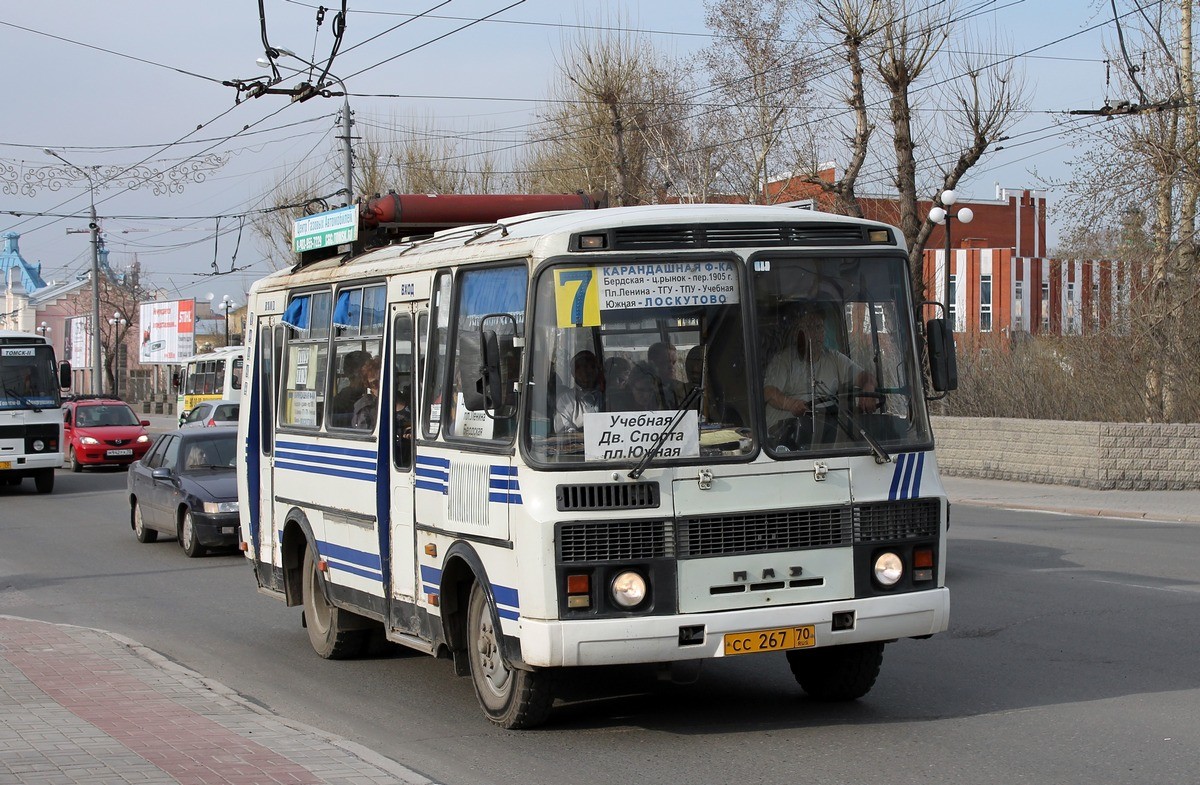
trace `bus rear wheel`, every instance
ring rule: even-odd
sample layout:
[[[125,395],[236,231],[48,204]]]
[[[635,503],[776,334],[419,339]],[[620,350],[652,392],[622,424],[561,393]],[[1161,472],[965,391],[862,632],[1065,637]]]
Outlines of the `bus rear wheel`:
[[[504,659],[500,644],[501,630],[494,610],[483,587],[477,582],[472,586],[468,608],[468,650],[471,677],[479,702],[489,720],[506,729],[530,728],[540,724],[548,717],[553,699],[547,672],[516,669]]]
[[[833,702],[856,700],[870,691],[880,671],[884,646],[884,642],[869,642],[787,652],[787,657],[792,673],[805,693],[817,700]]]
[[[330,603],[323,592],[314,551],[311,547],[305,550],[302,572],[302,583],[304,618],[310,643],[319,656],[326,659],[347,659],[362,655],[370,641],[371,628],[367,620]]]

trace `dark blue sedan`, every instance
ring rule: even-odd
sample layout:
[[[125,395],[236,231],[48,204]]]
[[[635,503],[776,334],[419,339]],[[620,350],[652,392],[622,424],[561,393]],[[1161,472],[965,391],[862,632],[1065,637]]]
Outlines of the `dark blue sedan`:
[[[233,548],[238,544],[239,513],[236,484],[236,427],[214,427],[180,430],[161,436],[142,459],[131,465],[128,478],[128,494],[131,526],[139,542],[150,543],[157,541],[159,533],[175,537],[188,557],[202,556],[211,548]]]

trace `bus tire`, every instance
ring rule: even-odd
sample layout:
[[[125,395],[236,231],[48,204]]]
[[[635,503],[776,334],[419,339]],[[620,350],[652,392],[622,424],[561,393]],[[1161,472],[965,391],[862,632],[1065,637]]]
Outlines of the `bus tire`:
[[[52,492],[55,484],[55,469],[42,469],[34,476],[36,491],[40,494],[47,494]]]
[[[323,592],[313,549],[309,547],[305,551],[302,572],[302,588],[305,625],[311,645],[319,656],[326,659],[348,659],[361,655],[369,644],[371,629],[362,624],[363,620],[350,612],[337,607],[328,601]]]
[[[132,510],[132,518],[133,528],[137,541],[144,544],[156,542],[158,535],[157,531],[146,526],[144,520],[142,509],[139,502],[134,500]]]
[[[856,700],[869,692],[876,680],[882,663],[884,642],[870,642],[804,650],[787,651],[787,657],[792,673],[805,693],[817,700],[831,702]]]
[[[477,582],[472,587],[469,600],[467,641],[471,678],[480,704],[487,718],[496,725],[508,729],[530,728],[543,723],[549,714],[553,697],[547,672],[516,669],[504,659],[500,646],[500,627],[494,610],[482,585]]]

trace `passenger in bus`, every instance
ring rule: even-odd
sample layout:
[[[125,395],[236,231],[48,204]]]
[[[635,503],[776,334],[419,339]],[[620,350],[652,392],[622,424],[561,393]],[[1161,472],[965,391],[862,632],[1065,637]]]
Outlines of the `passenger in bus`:
[[[649,347],[647,354],[647,360],[654,369],[657,382],[659,399],[661,404],[658,408],[665,409],[674,409],[678,407],[686,396],[685,385],[674,375],[678,360],[676,347],[667,342],[657,342]]]
[[[849,392],[856,387],[865,392],[875,392],[876,378],[845,355],[825,345],[825,317],[820,306],[808,304],[800,307],[789,331],[789,338],[767,365],[764,376],[764,392],[768,428],[792,416],[798,417],[838,405],[837,396]],[[858,406],[863,411],[870,411],[877,407],[877,399],[870,396],[858,397]]]
[[[613,356],[606,359],[604,363],[604,374],[606,393],[611,396],[618,391],[625,389],[628,384],[630,375],[633,369],[633,363],[621,356]]]
[[[632,366],[626,386],[613,396],[613,409],[621,411],[655,411],[661,409],[658,378],[653,367],[648,362],[639,362]]]
[[[361,381],[364,392],[354,404],[351,425],[358,429],[371,429],[374,425],[378,413],[380,370],[380,363],[378,357],[370,357],[363,364],[360,370]]]
[[[559,433],[582,430],[584,414],[604,411],[604,391],[603,376],[596,355],[588,350],[582,350],[574,355],[572,362],[574,386],[559,393],[557,398],[554,422],[555,431]]]
[[[339,388],[333,399],[331,411],[331,425],[335,427],[350,427],[352,424],[354,409],[357,402],[364,394],[365,388],[362,381],[361,370],[363,365],[371,356],[369,352],[362,350],[356,350],[348,353],[343,359],[341,372],[337,383]]]

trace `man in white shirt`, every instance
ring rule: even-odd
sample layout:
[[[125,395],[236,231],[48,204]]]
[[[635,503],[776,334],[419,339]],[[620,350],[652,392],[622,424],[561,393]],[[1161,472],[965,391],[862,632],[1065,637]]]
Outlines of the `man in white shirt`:
[[[764,374],[764,393],[768,428],[787,418],[809,414],[813,408],[822,409],[824,404],[833,403],[832,396],[849,392],[853,388],[870,393],[876,390],[875,378],[842,353],[825,347],[825,325],[819,306],[811,305],[801,309],[792,340],[769,361]],[[874,396],[859,396],[858,407],[864,411],[873,410],[878,404]]]
[[[559,433],[583,430],[583,414],[604,411],[603,388],[603,377],[596,355],[587,349],[576,353],[572,360],[573,374],[575,386],[559,393],[556,399],[556,411],[554,421],[555,431]]]

